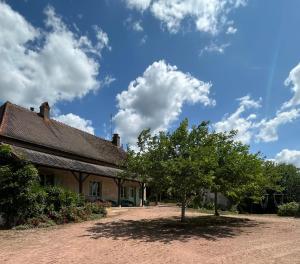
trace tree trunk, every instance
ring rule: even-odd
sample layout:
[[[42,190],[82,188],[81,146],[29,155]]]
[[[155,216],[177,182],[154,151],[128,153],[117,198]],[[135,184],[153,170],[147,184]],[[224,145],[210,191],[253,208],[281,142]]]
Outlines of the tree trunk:
[[[214,193],[214,202],[215,216],[219,216],[218,209],[218,195],[217,197],[218,193],[216,190]]]
[[[185,222],[185,217],[186,205],[185,201],[182,201],[181,212],[181,222]]]
[[[156,192],[155,197],[155,204],[157,207],[158,203],[158,194]]]
[[[186,218],[185,219],[186,207],[186,195],[184,194],[182,199],[181,208],[181,222],[185,222]]]

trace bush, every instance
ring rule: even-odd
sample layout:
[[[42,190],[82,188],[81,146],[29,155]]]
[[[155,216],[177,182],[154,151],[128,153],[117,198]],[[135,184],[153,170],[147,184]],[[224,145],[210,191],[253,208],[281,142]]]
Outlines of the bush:
[[[23,222],[34,214],[40,214],[44,209],[38,205],[37,199],[41,198],[42,194],[37,191],[37,187],[39,184],[39,178],[37,169],[35,167],[24,160],[14,158],[11,149],[6,145],[0,145],[0,211],[3,215],[5,222],[7,226],[12,226]]]
[[[106,216],[107,212],[106,209],[107,205],[105,202],[104,204],[101,202],[90,202],[92,203],[87,203],[85,207],[87,207],[85,208],[91,212],[91,214],[99,214],[105,216]]]
[[[25,225],[28,225],[34,227],[46,227],[55,225],[55,222],[47,217],[48,216],[43,215],[42,216],[31,218],[26,221]]]
[[[110,203],[104,202],[86,203],[83,196],[71,191],[58,186],[53,186],[41,187],[39,183],[39,176],[36,168],[25,160],[16,157],[9,146],[0,144],[0,216],[3,216],[4,220],[8,227],[17,226],[18,229],[25,229],[35,227],[44,227],[52,225],[87,220],[92,218],[106,215],[106,207],[110,206]]]
[[[106,216],[107,212],[105,207],[103,207],[103,205],[96,203],[86,203],[85,205],[81,207],[77,207],[71,206],[61,208],[59,211],[50,211],[49,215],[47,216],[57,224],[63,224],[73,222],[79,222],[88,220],[93,219],[97,216],[97,218],[101,217]]]
[[[48,186],[44,188],[47,194],[46,201],[46,207],[52,210],[56,211],[60,211],[62,208],[67,207],[72,207],[83,206],[84,204],[84,200],[83,196],[69,190],[67,190],[59,186]]]
[[[278,205],[278,210],[277,214],[280,216],[300,216],[300,204],[299,204],[295,202],[291,202],[289,203],[283,204],[279,206]]]
[[[104,203],[99,201],[91,203],[92,202],[85,202],[84,197],[73,192],[57,186],[52,186],[45,189],[47,194],[45,212],[47,216],[58,224],[61,224],[73,222],[78,222],[90,219],[92,214],[96,214],[100,216],[106,216],[106,211],[105,207],[109,206],[109,203]]]

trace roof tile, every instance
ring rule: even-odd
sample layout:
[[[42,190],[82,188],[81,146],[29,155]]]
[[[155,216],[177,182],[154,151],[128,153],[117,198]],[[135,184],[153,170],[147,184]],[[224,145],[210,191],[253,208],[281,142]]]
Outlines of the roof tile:
[[[0,107],[0,135],[27,142],[36,144],[42,147],[46,147],[76,155],[118,165],[125,156],[125,151],[108,141],[88,133],[69,126],[52,119],[45,120],[37,113],[8,102]]]

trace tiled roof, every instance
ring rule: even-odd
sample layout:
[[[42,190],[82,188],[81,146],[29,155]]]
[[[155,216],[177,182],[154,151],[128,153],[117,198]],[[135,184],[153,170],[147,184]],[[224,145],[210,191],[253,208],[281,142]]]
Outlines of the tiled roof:
[[[0,135],[30,143],[44,147],[65,152],[86,158],[88,158],[116,165],[120,165],[120,163],[126,154],[122,149],[116,146],[109,141],[100,138],[85,132],[59,122],[52,119],[46,120],[37,113],[8,102],[0,107]]]
[[[63,169],[79,172],[94,174],[103,176],[114,177],[118,177],[121,170],[115,168],[104,166],[89,163],[62,157],[37,151],[24,148],[15,146],[11,146],[13,150],[13,153],[20,157],[25,159],[37,165],[41,165],[46,166]]]

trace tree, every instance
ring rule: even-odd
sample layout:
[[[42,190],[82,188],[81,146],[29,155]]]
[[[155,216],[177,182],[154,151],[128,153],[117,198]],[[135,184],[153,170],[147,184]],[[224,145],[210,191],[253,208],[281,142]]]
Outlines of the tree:
[[[188,124],[188,120],[184,120],[176,130],[172,133],[161,132],[157,135],[151,136],[150,130],[144,130],[138,138],[138,152],[130,151],[125,166],[126,168],[125,173],[127,176],[138,175],[152,188],[157,192],[163,191],[167,191],[173,195],[181,205],[181,221],[185,221],[185,212],[188,201],[200,191],[204,187],[209,187],[209,171],[205,171],[208,166],[204,165],[210,162],[208,146],[205,145],[206,143],[205,139],[208,134],[208,130],[207,123],[203,123],[189,131]]]
[[[215,199],[214,200],[215,215],[219,215],[218,210],[218,193],[221,193],[230,198],[236,202],[240,200],[244,193],[248,192],[251,188],[256,190],[259,181],[262,176],[261,172],[262,166],[262,160],[259,153],[253,154],[249,152],[249,146],[243,144],[235,140],[236,131],[231,131],[226,133],[218,133],[214,132],[210,134],[210,139],[212,148],[213,165],[210,169],[212,176],[212,183],[210,187],[211,190],[214,194]]]
[[[162,161],[167,159],[167,153],[164,148],[166,145],[167,139],[167,135],[161,131],[158,136],[151,136],[150,129],[144,129],[138,137],[137,146],[134,150],[129,147],[128,146],[126,158],[122,165],[125,169],[120,174],[121,178],[131,178],[138,179],[147,185],[155,193],[157,198],[159,193],[167,191],[169,184],[166,177],[160,177],[161,173],[163,169],[163,165]]]
[[[191,130],[189,130],[187,118],[185,119],[173,133],[169,135],[169,152],[168,159],[164,162],[165,166],[165,170],[164,170],[170,179],[171,187],[172,192],[181,204],[181,221],[185,221],[185,211],[188,203],[192,198],[196,197],[203,188],[207,188],[210,184],[211,178],[210,168],[211,158],[211,147],[208,143],[207,139],[209,135],[208,130],[208,123],[204,122],[197,126],[193,126]]]
[[[286,195],[286,201],[288,202],[297,201],[295,202],[300,202],[300,172],[298,168],[291,164],[286,164],[282,163],[277,165],[277,169],[281,179],[280,179],[279,183],[282,188],[283,193]]]
[[[142,132],[138,138],[138,152],[130,151],[127,160],[126,170],[129,174],[139,176],[158,192],[162,190],[170,192],[181,205],[181,221],[185,221],[185,212],[188,202],[194,197],[198,196],[203,189],[210,189],[215,195],[215,215],[218,215],[218,193],[222,193],[226,196],[237,202],[247,193],[251,193],[252,197],[256,199],[261,199],[263,188],[271,184],[271,180],[263,172],[263,159],[259,153],[250,153],[249,146],[235,140],[236,131],[232,131],[224,133],[209,132],[209,122],[203,122],[198,126],[194,126],[190,129],[188,123],[186,118],[174,132],[161,132],[157,135],[152,136],[149,129]]]
[[[14,155],[11,149],[8,145],[0,145],[0,211],[4,216],[7,225],[11,225],[22,222],[25,219],[38,211],[43,211],[43,208],[39,208],[39,204],[36,202],[39,194],[39,178],[37,169],[33,165],[22,159],[20,159]]]

